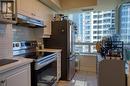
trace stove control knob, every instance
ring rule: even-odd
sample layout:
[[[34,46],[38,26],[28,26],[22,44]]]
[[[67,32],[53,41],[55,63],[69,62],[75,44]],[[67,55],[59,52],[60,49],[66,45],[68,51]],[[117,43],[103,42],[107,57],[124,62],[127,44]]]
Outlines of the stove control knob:
[[[16,43],[15,46],[18,47],[19,47],[19,43]]]

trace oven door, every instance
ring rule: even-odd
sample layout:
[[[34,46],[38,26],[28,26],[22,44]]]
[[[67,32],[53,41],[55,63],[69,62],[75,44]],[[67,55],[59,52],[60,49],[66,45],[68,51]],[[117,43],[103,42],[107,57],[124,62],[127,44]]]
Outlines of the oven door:
[[[33,66],[32,73],[32,86],[54,86],[52,85],[56,86],[53,84],[56,84],[57,78],[57,59],[56,54],[52,54],[52,55],[49,56],[49,55],[45,57],[35,60],[33,65],[32,68]]]
[[[52,62],[38,70],[36,70],[36,75],[37,73],[36,77],[37,75],[37,86],[55,86],[57,79],[57,61],[56,60]]]

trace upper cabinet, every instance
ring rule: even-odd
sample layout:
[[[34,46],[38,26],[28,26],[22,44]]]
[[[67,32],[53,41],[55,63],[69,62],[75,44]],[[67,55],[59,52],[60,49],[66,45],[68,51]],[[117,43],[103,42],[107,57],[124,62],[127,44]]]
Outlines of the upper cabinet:
[[[35,18],[36,17],[38,17],[35,11],[36,11],[37,5],[36,7],[35,3],[36,5],[35,0],[17,0],[17,12],[24,15]]]
[[[43,32],[43,36],[50,36],[51,34],[51,21],[53,17],[53,15],[55,12],[55,11],[51,9],[42,3],[38,0],[17,0],[17,12],[24,15],[34,18],[41,20],[43,20],[45,24],[47,27],[43,29],[44,31]]]
[[[44,28],[43,37],[46,37],[51,35],[51,20],[49,19],[47,19],[44,23],[48,26]]]

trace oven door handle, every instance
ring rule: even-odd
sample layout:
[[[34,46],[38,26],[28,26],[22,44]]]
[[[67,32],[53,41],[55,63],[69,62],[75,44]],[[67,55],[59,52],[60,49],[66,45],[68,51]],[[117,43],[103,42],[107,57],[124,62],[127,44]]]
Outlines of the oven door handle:
[[[56,60],[56,57],[54,57],[52,58],[40,61],[35,64],[35,70],[38,70],[43,67],[47,65]]]
[[[36,60],[36,62],[39,62],[46,59],[56,57],[56,56],[55,52],[54,54],[46,56],[42,58],[42,57]]]
[[[36,63],[41,64],[50,60],[54,58],[56,58],[56,56],[50,56],[52,57],[48,57],[48,58],[37,61]]]

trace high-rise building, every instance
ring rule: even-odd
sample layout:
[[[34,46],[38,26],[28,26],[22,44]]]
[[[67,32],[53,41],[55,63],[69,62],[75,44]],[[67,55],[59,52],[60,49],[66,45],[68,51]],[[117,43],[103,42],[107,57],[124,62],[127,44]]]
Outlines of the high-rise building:
[[[130,41],[130,3],[125,4],[121,5],[120,14],[120,25],[119,23],[120,27],[120,32],[122,41],[126,42],[124,43],[129,43]]]

